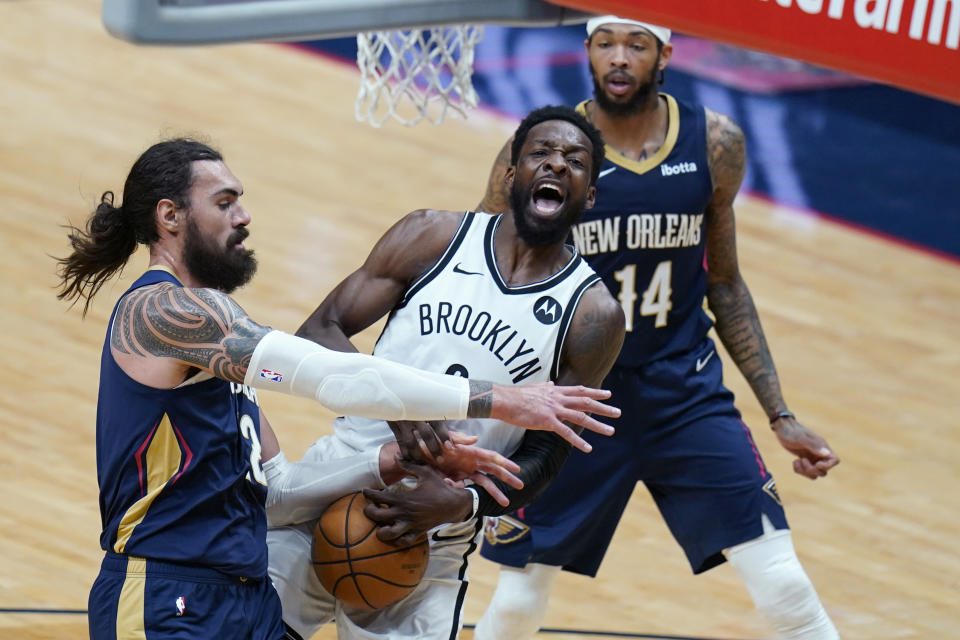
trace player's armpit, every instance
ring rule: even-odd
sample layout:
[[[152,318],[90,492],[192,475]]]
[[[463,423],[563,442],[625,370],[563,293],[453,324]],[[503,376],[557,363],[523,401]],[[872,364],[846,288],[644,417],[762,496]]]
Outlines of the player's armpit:
[[[120,301],[110,339],[111,348],[118,359],[165,358],[205,371],[216,377],[233,382],[242,382],[255,347],[260,340],[270,329],[257,324],[225,293],[212,289],[179,287],[168,282],[133,290]]]

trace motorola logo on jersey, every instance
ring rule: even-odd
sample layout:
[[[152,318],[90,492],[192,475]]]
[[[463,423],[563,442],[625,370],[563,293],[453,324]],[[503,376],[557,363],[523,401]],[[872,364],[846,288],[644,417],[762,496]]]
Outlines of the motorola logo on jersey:
[[[695,162],[683,162],[671,165],[661,164],[660,166],[662,176],[671,176],[681,174],[697,172],[698,168]]]
[[[534,308],[534,315],[539,322],[548,325],[553,324],[560,320],[563,311],[561,305],[555,299],[550,296],[543,296],[536,301]]]

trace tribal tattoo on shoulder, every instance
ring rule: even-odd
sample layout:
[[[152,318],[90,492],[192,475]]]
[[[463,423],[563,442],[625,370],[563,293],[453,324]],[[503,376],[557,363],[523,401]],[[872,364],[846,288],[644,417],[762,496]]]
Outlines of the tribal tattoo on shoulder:
[[[205,370],[219,378],[233,382],[242,382],[256,345],[270,329],[257,324],[227,295],[214,289],[186,288],[165,283],[160,285],[138,289],[126,295],[119,305],[111,337],[111,347],[122,353],[143,356],[174,358]]]

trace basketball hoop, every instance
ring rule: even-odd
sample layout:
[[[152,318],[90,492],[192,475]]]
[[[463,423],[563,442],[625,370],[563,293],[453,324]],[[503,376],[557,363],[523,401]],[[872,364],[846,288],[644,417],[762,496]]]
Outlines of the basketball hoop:
[[[467,110],[476,107],[478,99],[471,81],[473,70],[475,45],[482,39],[483,27],[475,25],[455,25],[422,29],[362,32],[357,35],[357,61],[361,74],[361,84],[355,106],[357,119],[380,128],[390,117],[410,127],[426,118],[437,125],[443,122],[449,109],[466,119]]]

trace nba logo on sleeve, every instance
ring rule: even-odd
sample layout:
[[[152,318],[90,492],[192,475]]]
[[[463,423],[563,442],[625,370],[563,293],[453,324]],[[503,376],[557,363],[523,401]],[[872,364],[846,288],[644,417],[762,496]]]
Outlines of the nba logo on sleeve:
[[[281,373],[267,369],[261,369],[259,376],[271,382],[282,382],[283,377]]]

